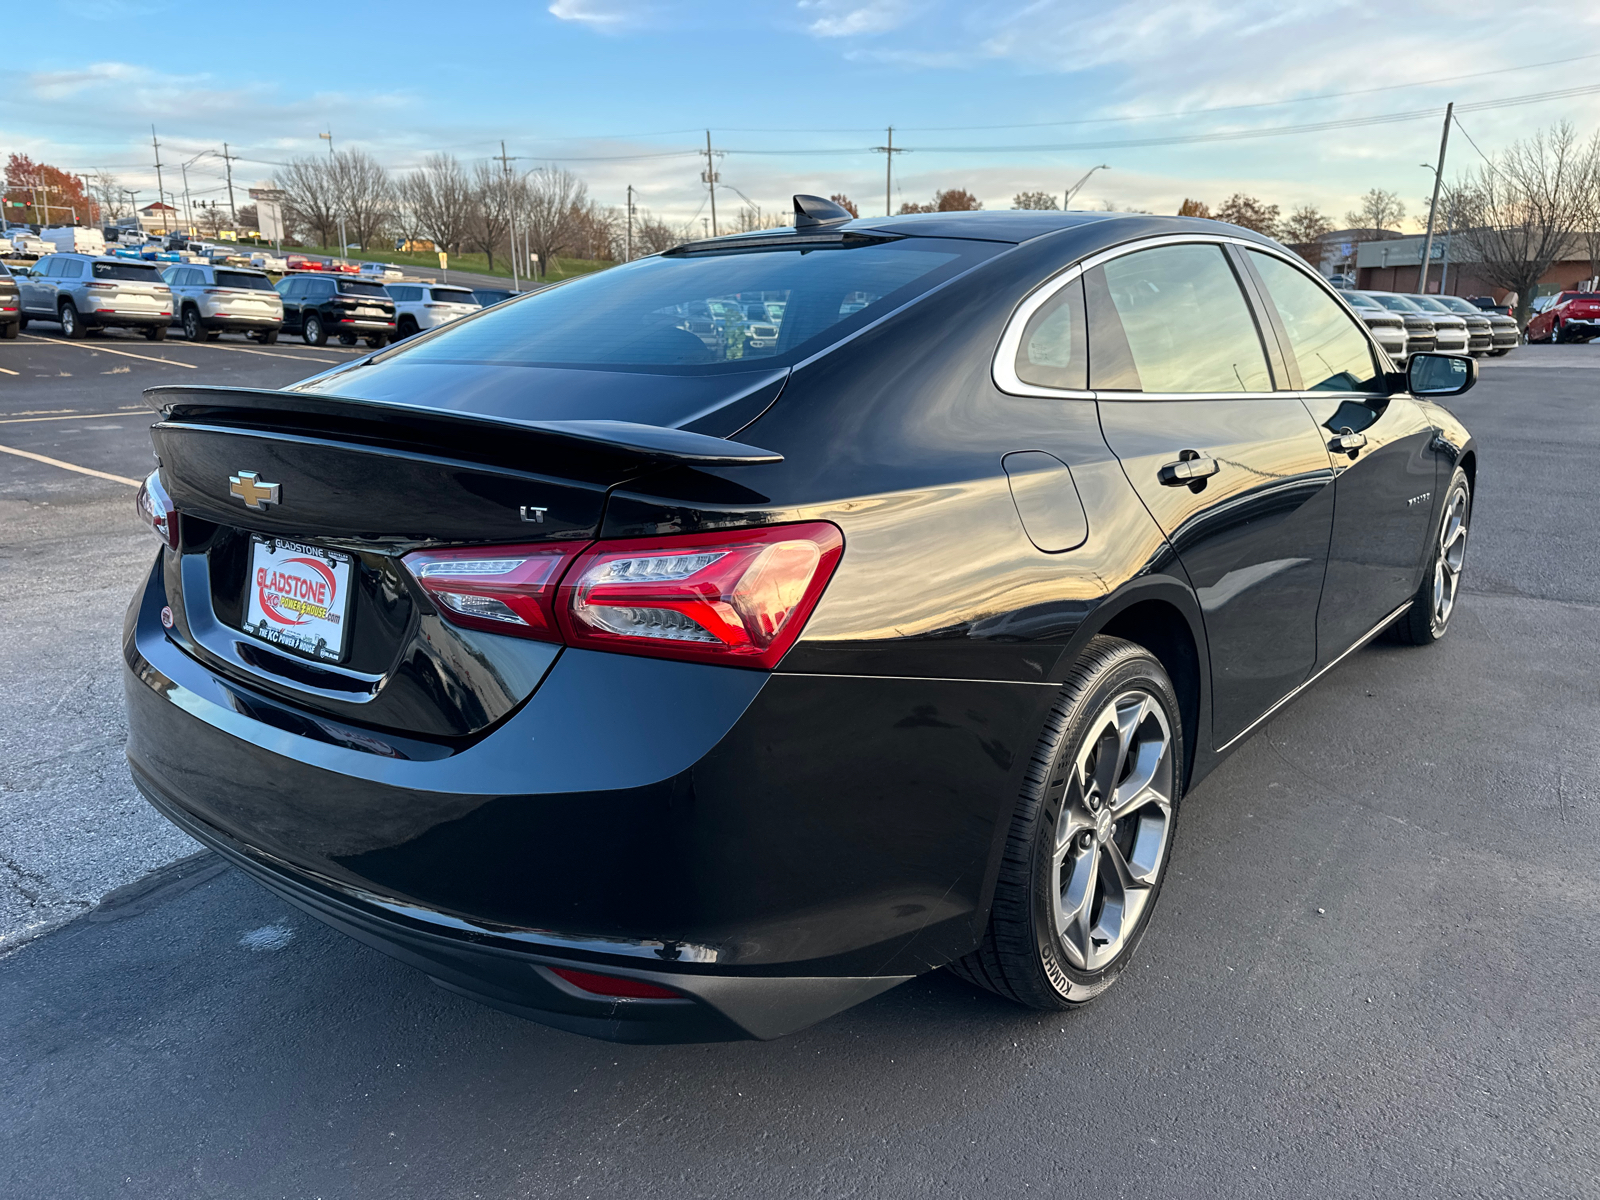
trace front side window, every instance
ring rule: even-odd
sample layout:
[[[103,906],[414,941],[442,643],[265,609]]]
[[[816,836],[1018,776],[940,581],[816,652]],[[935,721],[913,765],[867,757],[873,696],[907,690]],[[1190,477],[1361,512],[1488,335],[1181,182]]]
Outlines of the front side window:
[[[1305,389],[1324,391],[1365,391],[1375,389],[1380,378],[1368,340],[1340,305],[1313,281],[1291,265],[1271,255],[1252,250],[1248,253],[1281,319]]]
[[[560,284],[456,326],[399,354],[413,361],[434,359],[558,366],[681,370],[694,373],[747,369],[751,359],[770,365],[795,361],[999,251],[1001,244],[909,237],[889,242],[839,243],[654,256]]]
[[[1097,267],[1126,344],[1132,370],[1123,381],[1125,389],[1154,393],[1226,393],[1271,391],[1273,386],[1260,336],[1244,295],[1221,246],[1211,244],[1162,246],[1125,255]],[[1098,356],[1097,333],[1089,345],[1092,362]]]

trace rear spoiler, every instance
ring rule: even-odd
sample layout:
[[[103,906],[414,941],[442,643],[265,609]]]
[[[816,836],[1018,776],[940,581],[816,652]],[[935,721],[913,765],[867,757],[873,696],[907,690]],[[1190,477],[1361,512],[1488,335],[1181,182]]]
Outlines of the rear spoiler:
[[[166,385],[145,389],[144,400],[165,418],[180,422],[214,420],[256,427],[290,426],[308,432],[357,433],[383,440],[396,437],[409,443],[423,442],[443,448],[475,450],[499,460],[521,448],[538,454],[561,448],[657,465],[726,466],[773,464],[784,461],[780,453],[682,429],[611,420],[529,421],[476,415],[416,405],[259,388],[215,386]]]

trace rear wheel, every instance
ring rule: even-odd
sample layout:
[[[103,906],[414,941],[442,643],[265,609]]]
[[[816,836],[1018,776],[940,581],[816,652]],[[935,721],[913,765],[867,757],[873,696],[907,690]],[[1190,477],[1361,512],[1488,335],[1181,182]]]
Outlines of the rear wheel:
[[[383,335],[368,336],[364,340],[366,346],[373,349],[379,349],[385,346],[389,339]]]
[[[327,333],[320,317],[315,313],[305,315],[303,326],[303,339],[307,344],[320,347],[325,345],[327,341]]]
[[[9,323],[0,328],[0,338],[8,340],[16,339],[19,334],[21,326],[21,321],[17,320]]]
[[[59,312],[59,320],[64,336],[69,339],[77,340],[85,337],[86,330],[74,303],[69,299],[62,302]]]
[[[144,329],[144,335],[147,340],[156,341],[161,341],[166,339],[168,330],[166,326],[151,326]]]
[[[1020,803],[1012,822],[987,931],[977,950],[949,966],[956,975],[1023,1005],[1042,1010],[1065,1009],[1092,999],[1112,984],[1131,957],[1148,924],[1165,875],[1181,791],[1184,758],[1180,709],[1167,672],[1145,648],[1117,638],[1095,637],[1066,680],[1032,760]]]
[[[1442,514],[1431,549],[1430,568],[1409,610],[1396,623],[1395,630],[1402,640],[1415,645],[1429,645],[1443,637],[1457,602],[1467,543],[1472,508],[1471,487],[1465,472],[1458,466],[1454,471],[1442,509]]]
[[[400,318],[397,330],[398,338],[402,339],[413,336],[418,332],[418,326],[416,320],[408,314]]]
[[[278,339],[279,331],[275,329],[262,332],[259,337],[260,344],[265,345],[272,345],[276,343]]]

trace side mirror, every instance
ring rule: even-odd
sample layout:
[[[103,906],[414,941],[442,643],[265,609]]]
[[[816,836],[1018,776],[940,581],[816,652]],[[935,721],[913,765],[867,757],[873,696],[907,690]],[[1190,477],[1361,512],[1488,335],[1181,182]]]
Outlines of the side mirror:
[[[1455,355],[1424,353],[1413,355],[1409,360],[1406,372],[1407,390],[1416,396],[1445,397],[1462,394],[1474,386],[1478,377],[1477,361],[1465,355]]]

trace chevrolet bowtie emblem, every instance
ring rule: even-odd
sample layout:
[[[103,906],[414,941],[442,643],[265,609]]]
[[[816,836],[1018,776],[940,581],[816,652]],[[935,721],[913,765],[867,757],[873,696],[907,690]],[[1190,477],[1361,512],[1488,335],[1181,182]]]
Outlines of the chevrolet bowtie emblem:
[[[262,512],[268,505],[281,502],[281,484],[260,482],[257,473],[253,471],[242,471],[230,477],[230,493],[243,501],[247,507]]]

